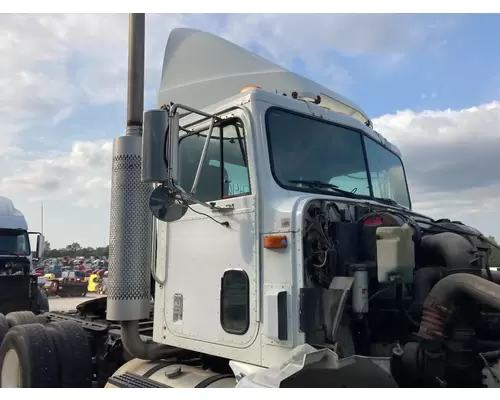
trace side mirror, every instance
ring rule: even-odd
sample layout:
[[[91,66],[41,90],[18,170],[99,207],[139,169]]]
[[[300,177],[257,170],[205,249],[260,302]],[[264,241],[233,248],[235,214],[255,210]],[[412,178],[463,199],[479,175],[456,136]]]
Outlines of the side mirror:
[[[179,114],[176,112],[172,118],[168,110],[160,109],[149,110],[144,112],[143,121],[142,150],[142,165],[141,178],[143,182],[163,183],[178,182],[179,160],[178,154],[179,136]]]
[[[42,258],[44,253],[44,249],[45,243],[44,235],[40,234],[38,234],[37,238],[36,255],[38,259]]]
[[[40,259],[43,257],[45,244],[45,240],[44,235],[38,232],[28,232],[28,235],[36,235],[36,251],[34,257]]]
[[[188,207],[184,204],[176,202],[176,195],[174,193],[164,186],[158,186],[151,193],[149,201],[149,208],[154,217],[163,222],[173,222],[182,218],[187,211]]]

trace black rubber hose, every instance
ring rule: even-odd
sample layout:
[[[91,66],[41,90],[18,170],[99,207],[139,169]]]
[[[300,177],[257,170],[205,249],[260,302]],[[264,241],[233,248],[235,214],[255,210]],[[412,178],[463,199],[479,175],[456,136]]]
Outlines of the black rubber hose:
[[[446,306],[453,302],[454,298],[460,294],[466,294],[478,301],[487,304],[500,311],[500,286],[481,277],[464,273],[457,273],[448,276],[440,280],[432,289],[428,298],[442,305]]]
[[[500,286],[495,283],[478,276],[465,273],[458,273],[449,275],[439,281],[432,289],[424,304],[423,311],[422,320],[419,331],[419,336],[425,339],[433,341],[439,341],[443,339],[448,311],[452,306],[456,297],[463,294],[467,295],[475,300],[486,304],[500,311]]]
[[[451,275],[450,271],[442,267],[424,267],[415,272],[413,284],[414,284],[414,298],[413,307],[422,307],[433,287],[436,283],[447,275]],[[478,271],[481,277],[492,281],[496,283],[500,283],[500,271],[491,271],[491,278],[490,280],[487,271],[483,269]],[[471,268],[472,272],[476,273],[476,270]],[[462,273],[461,271],[456,273]]]
[[[481,276],[486,279],[487,277],[488,279],[488,280],[492,280],[492,281],[496,283],[500,283],[500,271],[495,270],[491,270],[489,274],[487,270],[484,269],[480,271]],[[491,279],[490,278],[490,276],[489,275],[491,275]]]
[[[414,291],[414,302],[413,307],[422,307],[426,299],[430,293],[434,285],[441,279],[445,276],[445,272],[443,268],[439,267],[426,267],[420,269],[415,272],[413,283]]]
[[[460,270],[458,269],[467,270],[473,267],[472,263],[475,257],[474,255],[477,250],[464,236],[449,232],[444,232],[435,234],[423,236],[421,243],[421,264],[426,265],[443,265],[449,269]]]

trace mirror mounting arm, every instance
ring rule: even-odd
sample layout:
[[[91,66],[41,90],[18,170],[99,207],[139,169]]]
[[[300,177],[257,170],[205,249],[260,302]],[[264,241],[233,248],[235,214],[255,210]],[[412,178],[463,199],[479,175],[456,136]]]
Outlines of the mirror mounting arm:
[[[192,195],[187,193],[179,186],[174,183],[172,188],[173,192],[177,193],[181,200],[181,201],[186,202],[190,201],[202,206],[208,208],[213,211],[221,212],[225,212],[230,211],[234,209],[234,205],[227,205],[220,207],[216,206],[214,202],[207,203],[197,199]]]
[[[210,124],[209,129],[200,158],[197,169],[196,173],[191,190],[190,194],[193,196],[195,195],[199,179],[201,175],[201,171],[204,164],[206,158],[206,154],[209,146],[213,131],[215,120],[216,119],[212,118]]]

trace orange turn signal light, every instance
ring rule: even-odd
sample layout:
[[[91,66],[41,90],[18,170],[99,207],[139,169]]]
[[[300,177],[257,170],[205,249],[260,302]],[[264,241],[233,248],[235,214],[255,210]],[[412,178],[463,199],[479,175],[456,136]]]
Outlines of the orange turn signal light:
[[[252,89],[261,89],[261,87],[260,86],[252,85],[246,85],[248,86],[244,86],[240,91],[240,93],[242,93]]]
[[[264,239],[263,244],[264,248],[271,249],[286,248],[287,246],[287,238],[284,234],[279,236],[265,236]]]

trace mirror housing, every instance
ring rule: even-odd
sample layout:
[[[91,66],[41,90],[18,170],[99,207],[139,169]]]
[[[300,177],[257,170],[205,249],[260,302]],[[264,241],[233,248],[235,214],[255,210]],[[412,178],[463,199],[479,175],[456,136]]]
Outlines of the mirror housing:
[[[43,234],[38,232],[28,232],[28,235],[35,235],[37,236],[36,241],[36,250],[35,255],[36,253],[36,258],[41,259],[43,256],[45,248],[45,239]]]
[[[42,234],[38,234],[37,239],[36,254],[38,259],[41,259],[43,256],[44,252],[45,242],[44,235]]]
[[[28,232],[28,235],[35,235],[37,236],[36,241],[36,250],[35,255],[36,253],[36,258],[41,259],[43,256],[45,248],[45,239],[43,234],[38,232]]]
[[[179,159],[178,155],[179,133],[179,114],[176,112],[172,118],[168,109],[152,109],[144,112],[143,119],[142,152],[142,165],[141,178],[143,182],[155,183],[164,183],[177,182],[178,178],[178,165]]]

